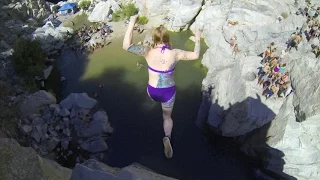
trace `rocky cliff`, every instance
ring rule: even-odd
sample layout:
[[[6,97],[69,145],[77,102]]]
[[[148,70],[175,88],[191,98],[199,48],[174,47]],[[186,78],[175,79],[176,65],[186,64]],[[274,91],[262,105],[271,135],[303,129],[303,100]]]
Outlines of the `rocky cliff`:
[[[319,76],[318,70],[320,66],[318,59],[311,52],[311,48],[305,37],[297,49],[288,53],[283,53],[288,66],[293,93],[285,99],[267,99],[261,95],[262,89],[257,83],[256,78],[261,59],[258,55],[264,52],[267,46],[274,41],[280,51],[286,49],[286,43],[292,34],[306,22],[306,17],[295,15],[298,8],[306,7],[305,1],[298,1],[298,6],[295,6],[293,1],[252,1],[232,0],[234,1],[207,2],[201,11],[191,29],[203,27],[203,35],[209,47],[203,58],[202,62],[209,70],[207,76],[203,81],[204,89],[207,93],[199,112],[198,125],[208,123],[214,131],[224,136],[239,137],[240,141],[245,144],[241,150],[253,157],[259,157],[263,159],[265,169],[280,176],[280,178],[294,178],[286,175],[294,176],[299,179],[319,179],[320,138],[316,132],[320,126],[318,118],[320,112],[318,100],[320,95],[317,83]],[[230,46],[231,37],[237,37],[236,42],[239,48],[237,53]],[[280,23],[278,20],[279,16],[285,16]]]

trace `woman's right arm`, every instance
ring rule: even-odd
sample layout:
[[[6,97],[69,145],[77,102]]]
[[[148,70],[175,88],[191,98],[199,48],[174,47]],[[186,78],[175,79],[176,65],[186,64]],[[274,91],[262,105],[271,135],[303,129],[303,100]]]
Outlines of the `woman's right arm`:
[[[200,41],[201,33],[198,29],[197,32],[195,34],[195,44],[194,51],[186,51],[178,49],[175,49],[175,54],[176,60],[197,60],[199,58],[200,52]]]

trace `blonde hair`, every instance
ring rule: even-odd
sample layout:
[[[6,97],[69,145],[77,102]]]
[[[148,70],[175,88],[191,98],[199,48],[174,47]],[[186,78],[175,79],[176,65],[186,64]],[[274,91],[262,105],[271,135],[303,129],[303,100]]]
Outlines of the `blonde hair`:
[[[171,45],[168,31],[163,25],[160,25],[160,26],[154,29],[152,33],[152,36],[153,44],[151,45],[153,49],[156,46],[154,45],[160,44],[164,44],[170,46],[171,49]]]

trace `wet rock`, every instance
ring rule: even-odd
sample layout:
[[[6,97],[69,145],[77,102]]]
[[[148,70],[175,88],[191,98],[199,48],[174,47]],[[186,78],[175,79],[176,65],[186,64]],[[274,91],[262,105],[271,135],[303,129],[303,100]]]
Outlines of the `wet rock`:
[[[59,113],[60,116],[65,117],[70,115],[70,111],[68,109],[65,108],[61,109],[61,111]]]
[[[28,96],[28,97],[24,99],[20,106],[20,109],[22,117],[26,116],[30,114],[39,112],[40,109],[45,106],[51,104],[55,104],[56,102],[56,98],[50,93],[43,90],[41,90],[37,92]]]
[[[93,116],[92,121],[89,122],[89,126],[85,127],[82,127],[78,134],[81,137],[89,137],[100,134],[107,133],[112,133],[113,131],[113,129],[108,121],[108,117],[105,111],[97,111]],[[84,125],[82,122],[82,126]]]
[[[94,136],[94,137],[89,138],[80,145],[81,147],[82,148],[87,151],[92,153],[96,153],[105,151],[109,148],[108,147],[106,143],[103,138],[102,138],[98,136]]]
[[[32,127],[28,125],[22,125],[20,129],[23,134],[25,135],[29,135],[31,133],[32,129]]]
[[[69,110],[75,105],[78,107],[84,108],[88,108],[90,109],[94,107],[96,105],[97,101],[94,99],[89,97],[87,93],[71,93],[68,97],[60,102],[60,106]]]
[[[34,126],[38,125],[42,125],[46,123],[46,121],[40,117],[37,117],[33,119],[32,124]]]
[[[51,138],[47,143],[46,148],[46,149],[48,152],[52,152],[55,147],[57,146],[60,141],[61,140],[56,137]]]

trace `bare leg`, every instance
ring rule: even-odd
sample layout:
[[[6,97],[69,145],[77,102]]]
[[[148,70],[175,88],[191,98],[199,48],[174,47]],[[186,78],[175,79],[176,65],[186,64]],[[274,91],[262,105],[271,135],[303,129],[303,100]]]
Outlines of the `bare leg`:
[[[163,125],[165,136],[169,137],[170,138],[171,138],[171,134],[173,126],[173,121],[171,117],[172,112],[173,108],[173,106],[169,108],[162,106],[163,116]]]
[[[175,94],[168,102],[164,103],[162,103],[163,119],[163,125],[165,136],[163,139],[164,151],[165,155],[167,158],[171,158],[173,154],[173,150],[170,142],[173,125],[173,121],[171,117],[172,112],[175,99]]]

